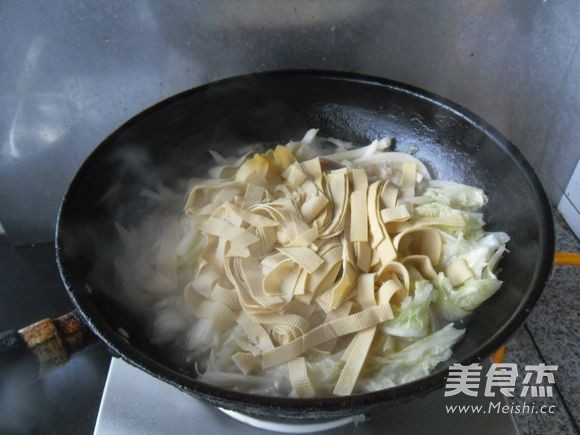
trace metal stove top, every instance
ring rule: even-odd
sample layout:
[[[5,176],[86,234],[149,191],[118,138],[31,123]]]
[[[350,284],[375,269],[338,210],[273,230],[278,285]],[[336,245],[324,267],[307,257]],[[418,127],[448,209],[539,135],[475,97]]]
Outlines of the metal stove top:
[[[95,428],[94,435],[192,434],[200,435],[231,434],[239,435],[275,432],[271,430],[261,430],[235,420],[219,410],[208,405],[133,367],[119,359],[112,358]],[[483,397],[456,396],[445,398],[441,389],[405,405],[386,408],[367,416],[366,421],[355,423],[317,433],[333,435],[351,434],[356,429],[357,435],[376,434],[443,434],[448,435],[470,433],[505,435],[518,434],[517,429],[511,416],[506,414],[447,414],[445,405],[483,405],[486,410],[490,399]]]

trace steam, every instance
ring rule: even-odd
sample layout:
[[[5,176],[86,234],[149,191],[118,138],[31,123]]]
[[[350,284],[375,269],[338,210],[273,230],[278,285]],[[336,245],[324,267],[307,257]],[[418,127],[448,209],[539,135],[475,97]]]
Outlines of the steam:
[[[42,406],[41,389],[40,385],[30,385],[30,380],[17,374],[12,372],[9,376],[5,376],[2,380],[2,387],[0,390],[0,432],[5,433],[31,433],[36,426],[40,423],[40,417],[42,414]]]
[[[182,367],[191,366],[191,355],[184,354],[182,350],[188,348],[188,341],[199,342],[199,334],[204,334],[203,320],[192,327],[192,318],[183,303],[183,289],[195,277],[176,273],[178,251],[183,256],[191,255],[192,248],[182,248],[179,244],[202,242],[203,238],[188,229],[191,222],[183,213],[187,192],[201,179],[208,179],[216,163],[233,160],[240,156],[264,151],[270,144],[249,143],[236,148],[235,153],[223,151],[224,157],[206,149],[206,158],[188,171],[190,177],[177,177],[174,172],[154,163],[154,156],[143,147],[134,146],[120,147],[111,154],[110,161],[117,168],[115,180],[97,202],[100,207],[106,210],[107,223],[111,230],[107,237],[90,225],[78,230],[97,248],[92,271],[89,276],[91,291],[99,293],[115,303],[115,322],[128,318],[132,321],[114,325],[123,336],[132,342],[137,335],[141,342],[145,340],[169,350],[173,362]],[[348,149],[352,147],[351,143],[334,139],[325,140],[311,139],[311,150],[319,149],[319,153],[326,154],[332,149]],[[182,239],[182,234],[189,234],[197,238],[197,242]],[[185,342],[175,343],[175,337],[182,337]],[[113,304],[107,303],[103,308],[109,310]],[[300,136],[281,139],[292,139],[299,140]]]

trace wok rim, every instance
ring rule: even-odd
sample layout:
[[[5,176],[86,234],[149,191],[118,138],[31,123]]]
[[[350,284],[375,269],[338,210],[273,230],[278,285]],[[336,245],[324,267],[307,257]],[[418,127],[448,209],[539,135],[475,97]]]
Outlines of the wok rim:
[[[162,100],[135,115],[116,129],[91,152],[77,171],[65,194],[58,213],[55,242],[57,264],[67,293],[87,325],[104,342],[114,355],[155,377],[211,403],[229,409],[242,408],[262,414],[275,413],[301,415],[308,412],[325,413],[356,414],[365,409],[389,402],[394,404],[408,401],[417,396],[426,394],[442,384],[446,378],[446,369],[406,384],[374,392],[347,396],[303,399],[282,397],[264,396],[223,389],[198,381],[151,358],[133,346],[117,331],[102,318],[94,304],[85,304],[76,294],[81,291],[71,284],[68,268],[74,265],[74,261],[66,259],[63,249],[63,218],[68,212],[74,189],[98,155],[108,151],[120,135],[154,112],[162,110],[181,99],[204,93],[211,89],[240,82],[252,81],[282,77],[297,79],[301,76],[366,84],[408,94],[450,111],[462,118],[491,139],[514,163],[525,179],[538,212],[540,229],[538,242],[543,249],[539,266],[524,297],[515,311],[504,325],[482,345],[461,360],[460,364],[469,364],[481,361],[502,345],[521,325],[537,301],[551,273],[555,242],[553,222],[551,207],[545,192],[534,170],[517,147],[497,130],[471,111],[445,98],[420,88],[389,79],[351,72],[306,69],[261,72],[229,77],[189,89]]]

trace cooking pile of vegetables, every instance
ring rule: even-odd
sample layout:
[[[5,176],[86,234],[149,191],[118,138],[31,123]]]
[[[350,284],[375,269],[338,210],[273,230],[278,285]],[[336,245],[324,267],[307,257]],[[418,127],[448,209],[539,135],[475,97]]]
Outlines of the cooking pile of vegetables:
[[[465,333],[451,323],[469,314],[502,286],[495,272],[509,238],[504,232],[486,233],[480,210],[488,200],[481,189],[432,178],[424,165],[410,154],[389,151],[391,140],[382,139],[360,148],[333,139],[331,152],[324,151],[314,129],[301,140],[266,151],[229,159],[213,152],[217,164],[206,179],[197,181],[188,192],[184,213],[157,223],[155,243],[144,244],[142,234],[152,228],[119,228],[127,251],[115,262],[125,285],[139,289],[151,303],[153,342],[172,345],[199,372],[199,379],[222,387],[261,394],[301,397],[347,395],[386,388],[426,376],[437,364],[451,357],[451,348]]]

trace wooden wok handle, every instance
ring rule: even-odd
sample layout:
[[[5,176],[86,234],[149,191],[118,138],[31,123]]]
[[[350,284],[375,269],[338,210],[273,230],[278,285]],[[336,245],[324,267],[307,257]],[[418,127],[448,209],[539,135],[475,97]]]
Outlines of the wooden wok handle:
[[[72,355],[95,341],[96,337],[84,323],[80,315],[76,310],[55,319],[45,319],[23,328],[18,331],[10,331],[0,334],[0,378],[19,376],[33,380],[43,376],[52,370],[66,363]]]

